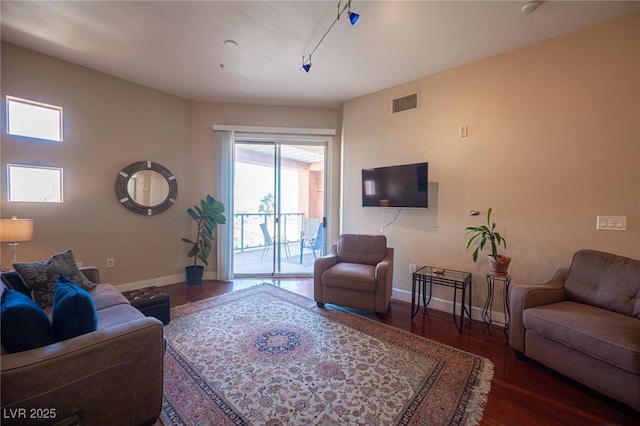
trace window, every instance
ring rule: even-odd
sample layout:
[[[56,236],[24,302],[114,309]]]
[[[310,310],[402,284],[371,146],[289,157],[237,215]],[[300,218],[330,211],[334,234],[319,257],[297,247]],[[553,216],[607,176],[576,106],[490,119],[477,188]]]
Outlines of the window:
[[[57,106],[49,105],[19,98],[7,96],[7,133],[13,135],[62,142],[62,108]]]
[[[8,201],[13,202],[36,202],[59,203],[63,201],[62,181],[63,175],[63,169],[56,168],[31,166],[8,164]]]

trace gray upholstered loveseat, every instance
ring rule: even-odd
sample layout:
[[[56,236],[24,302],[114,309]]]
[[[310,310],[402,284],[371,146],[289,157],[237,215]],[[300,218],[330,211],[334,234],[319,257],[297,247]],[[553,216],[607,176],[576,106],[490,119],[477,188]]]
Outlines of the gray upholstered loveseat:
[[[96,305],[98,320],[98,330],[34,349],[9,354],[3,349],[1,359],[1,400],[3,416],[2,425],[54,424],[75,418],[83,425],[132,425],[153,424],[161,411],[163,384],[164,333],[162,323],[157,319],[144,316],[128,302],[116,288],[108,284],[101,284],[89,291]],[[98,269],[91,267],[80,269],[91,282],[100,283]]]
[[[509,342],[514,350],[602,393],[640,410],[640,261],[611,254],[590,250],[582,250],[575,253],[570,268],[562,268],[558,270],[552,280],[542,285],[531,286],[525,285],[513,288],[510,297],[512,315]]]

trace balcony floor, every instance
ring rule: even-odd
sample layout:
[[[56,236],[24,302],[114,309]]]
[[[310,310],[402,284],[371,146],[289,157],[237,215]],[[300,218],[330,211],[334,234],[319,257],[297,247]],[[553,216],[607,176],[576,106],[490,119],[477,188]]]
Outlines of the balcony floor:
[[[273,248],[270,248],[263,257],[264,248],[255,248],[242,251],[234,251],[234,273],[243,275],[271,275],[273,271]],[[281,274],[297,276],[312,276],[313,272],[314,256],[311,250],[306,248],[303,250],[302,263],[300,263],[300,247],[298,242],[288,244],[290,257],[287,257],[283,245],[281,251],[280,270],[276,273]]]

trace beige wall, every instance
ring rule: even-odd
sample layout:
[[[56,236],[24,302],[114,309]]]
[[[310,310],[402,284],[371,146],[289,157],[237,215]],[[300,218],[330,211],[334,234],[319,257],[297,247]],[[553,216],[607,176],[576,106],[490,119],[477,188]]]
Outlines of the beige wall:
[[[6,135],[4,119],[0,153],[2,173],[0,213],[3,219],[13,216],[35,219],[34,239],[18,246],[19,261],[44,260],[56,252],[72,247],[77,261],[100,267],[103,280],[118,285],[158,280],[162,283],[182,281],[185,267],[190,262],[186,257],[188,246],[180,240],[192,234],[192,222],[185,210],[214,190],[216,161],[213,143],[212,124],[230,124],[277,127],[340,128],[341,109],[260,106],[202,103],[195,103],[2,42],[2,97],[10,95],[62,106],[64,110],[64,144],[30,141]],[[157,216],[149,217],[134,214],[122,207],[116,198],[114,186],[118,172],[129,163],[148,159],[162,164],[176,175],[179,189],[176,205]],[[7,163],[64,167],[64,204],[23,203],[8,203],[5,183]],[[5,269],[10,269],[10,249],[2,243],[0,257]],[[109,256],[115,258],[116,268],[106,269],[106,260]],[[216,271],[215,253],[211,254],[208,271]],[[340,139],[338,135],[334,141],[338,165]],[[336,187],[339,178],[337,165],[333,180]],[[339,200],[336,192],[335,206]]]
[[[556,268],[569,265],[573,253],[580,248],[592,248],[640,259],[640,13],[346,102],[344,106],[344,219],[344,232],[379,232],[382,224],[390,221],[397,209],[361,208],[361,168],[421,161],[429,161],[430,210],[404,210],[385,233],[396,252],[394,288],[410,291],[409,263],[440,266],[474,272],[474,306],[481,306],[486,295],[484,277],[487,267],[484,260],[474,264],[465,249],[465,227],[484,223],[488,207],[495,209],[493,217],[508,239],[515,285],[548,280]],[[628,232],[595,231],[596,215],[619,215],[628,216]],[[391,115],[391,99],[418,91],[419,109]],[[459,127],[468,124],[469,137],[459,138]],[[438,295],[451,301],[452,291],[444,290]],[[469,210],[481,210],[481,217],[469,217]]]
[[[567,265],[575,249],[589,247],[640,258],[640,132],[640,14],[617,20],[347,102],[342,110],[191,102],[5,43],[2,47],[2,96],[15,95],[65,107],[65,142],[61,144],[21,141],[2,132],[1,216],[35,218],[35,240],[18,246],[20,261],[44,260],[52,253],[72,247],[79,261],[99,266],[105,280],[119,284],[181,276],[186,262],[186,246],[179,239],[191,233],[191,222],[184,210],[214,189],[215,169],[212,124],[282,127],[335,128],[332,218],[335,230],[329,241],[336,240],[340,198],[344,232],[376,232],[393,218],[395,210],[365,209],[360,206],[360,169],[367,167],[427,160],[430,164],[430,210],[405,210],[385,232],[396,251],[395,287],[410,290],[409,263],[439,265],[472,271],[476,277],[474,295],[476,307],[484,300],[484,263],[473,264],[465,250],[464,227],[481,223],[488,207],[494,207],[499,229],[507,234],[515,284],[544,281],[557,267]],[[114,193],[116,172],[131,162],[148,159],[163,164],[176,174],[179,186],[178,205],[152,218],[133,214],[119,205]],[[6,203],[6,166],[7,162],[57,166],[65,168],[65,202],[58,205]],[[596,232],[596,215],[627,215],[628,232]],[[418,91],[421,97],[419,110],[390,115],[391,98]],[[1,262],[7,268],[11,253],[3,243]],[[459,138],[459,126],[469,125],[469,137]],[[106,257],[116,258],[116,268],[106,270]],[[467,212],[480,209],[484,215],[472,219]],[[340,180],[341,149],[344,180]],[[213,255],[209,271],[216,268]],[[446,290],[441,297],[452,298]]]
[[[333,232],[337,238],[339,224],[338,211],[339,202],[340,166],[340,146],[341,142],[340,133],[342,114],[342,109],[298,107],[267,106],[263,105],[221,104],[212,103],[194,102],[192,112],[193,158],[193,196],[197,198],[202,194],[210,193],[215,196],[215,166],[217,161],[213,143],[213,125],[224,125],[301,128],[336,129],[336,135],[333,139],[332,158],[333,169],[330,178],[330,184],[335,188],[332,194],[332,200],[333,210],[329,215],[332,225]]]
[[[1,212],[3,218],[16,216],[35,219],[33,241],[20,244],[18,251],[20,261],[46,260],[53,253],[72,248],[77,261],[100,267],[103,280],[118,284],[153,279],[181,273],[185,264],[184,245],[179,239],[189,232],[190,223],[185,211],[191,198],[187,181],[191,156],[191,102],[8,44],[2,43],[2,89],[4,118],[4,95],[10,95],[62,106],[64,115],[64,143],[27,140],[7,135],[3,119],[1,154],[2,159]],[[131,162],[150,160],[162,164],[176,175],[179,189],[176,205],[165,212],[153,217],[137,215],[122,207],[116,197],[114,187],[117,173]],[[6,191],[6,166],[7,162],[25,164],[64,167],[64,202],[60,204],[28,203],[8,203]],[[2,264],[8,269],[10,262],[10,254],[6,244],[2,244]],[[107,269],[105,260],[114,257],[116,268]]]

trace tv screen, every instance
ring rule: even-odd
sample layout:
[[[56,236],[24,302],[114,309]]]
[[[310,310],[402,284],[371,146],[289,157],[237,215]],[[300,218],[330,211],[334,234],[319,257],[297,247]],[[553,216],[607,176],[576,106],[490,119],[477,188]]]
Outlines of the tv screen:
[[[367,207],[396,207],[419,208],[428,208],[428,162],[366,169],[362,169],[362,206]]]

